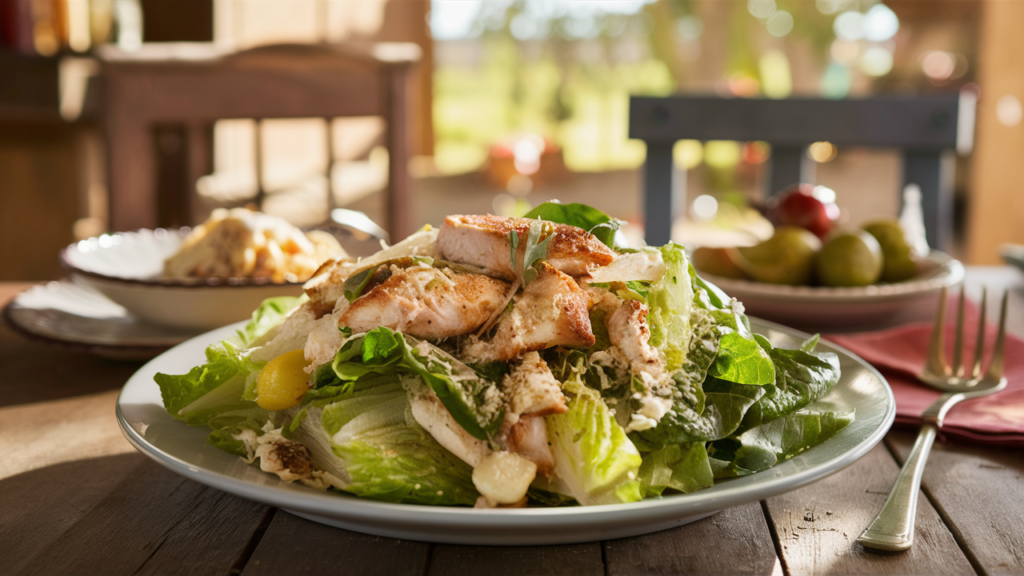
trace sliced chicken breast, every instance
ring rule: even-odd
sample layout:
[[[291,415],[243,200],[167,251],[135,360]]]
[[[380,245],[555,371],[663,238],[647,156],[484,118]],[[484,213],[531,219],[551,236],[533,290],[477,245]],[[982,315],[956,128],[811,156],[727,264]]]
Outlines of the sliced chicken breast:
[[[550,478],[554,468],[554,458],[548,442],[546,421],[541,415],[525,414],[509,430],[505,440],[508,450],[533,462],[537,467],[537,473]]]
[[[519,264],[523,261],[527,236],[532,219],[502,217],[490,215],[454,215],[446,219],[438,235],[436,249],[440,258],[454,262],[463,263],[488,269],[493,275],[509,280],[515,279],[516,274],[512,267],[510,232],[516,231],[520,239],[516,258]],[[546,232],[555,235],[548,246],[547,262],[554,268],[572,276],[584,275],[594,268],[611,264],[616,254],[591,234],[580,228],[563,224],[546,223]]]
[[[593,345],[595,341],[588,314],[589,296],[571,277],[542,261],[538,276],[524,289],[515,296],[513,308],[501,316],[494,336],[488,342],[471,335],[463,350],[468,357],[483,361],[509,361],[526,352],[557,346],[586,347]]]
[[[421,426],[442,446],[450,452],[474,468],[491,452],[488,442],[475,438],[461,427],[436,395],[426,390],[424,386],[410,395],[411,411],[414,419]]]
[[[332,361],[342,345],[344,335],[340,332],[338,321],[341,316],[348,308],[348,302],[345,298],[341,298],[335,311],[331,314],[316,320],[304,344],[304,356],[309,365],[305,371],[312,373],[318,366]]]
[[[350,327],[355,334],[383,326],[420,338],[442,338],[470,333],[480,327],[502,304],[509,288],[505,282],[486,276],[475,274],[460,274],[424,266],[403,269],[392,267],[391,276],[352,303],[338,319],[337,327]]]
[[[439,231],[435,229],[425,229],[411,235],[404,240],[373,255],[358,261],[344,260],[334,260],[324,263],[302,287],[310,299],[310,305],[318,319],[334,310],[337,301],[344,298],[344,282],[352,275],[368,268],[394,259],[412,256],[435,257],[434,245]]]
[[[502,389],[508,398],[506,418],[515,421],[522,415],[534,415],[541,416],[567,412],[566,401],[561,389],[561,384],[552,374],[546,363],[537,352],[533,351],[525,354],[522,359],[502,380]]]
[[[658,351],[648,343],[651,335],[647,321],[648,309],[646,305],[636,300],[625,300],[607,319],[609,338],[612,345],[618,348],[629,362],[631,370],[635,373],[646,372],[654,376],[660,375],[664,368],[664,364]]]

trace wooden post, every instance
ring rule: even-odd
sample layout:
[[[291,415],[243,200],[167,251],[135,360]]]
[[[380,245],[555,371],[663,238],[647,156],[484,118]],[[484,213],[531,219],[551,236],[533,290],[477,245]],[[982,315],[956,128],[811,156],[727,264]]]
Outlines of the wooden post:
[[[953,181],[955,165],[955,159],[951,152],[932,150],[924,151],[906,150],[903,156],[903,184],[917,184],[921,189],[922,207],[927,242],[931,248],[947,250],[952,240],[953,228]],[[900,201],[902,212],[902,194]]]
[[[157,227],[157,196],[156,192],[154,144],[150,124],[139,119],[143,112],[137,104],[144,96],[131,89],[133,83],[124,81],[118,74],[108,74],[105,79],[104,134],[107,143],[108,183],[110,193],[109,216],[109,230],[114,231],[131,231],[143,228],[153,228]]]
[[[983,3],[979,39],[979,84],[981,88],[977,118],[977,134],[970,181],[966,246],[967,260],[970,264],[986,265],[999,263],[998,246],[1003,243],[1024,243],[1024,196],[1021,192],[1021,159],[1024,155],[1024,121],[1003,123],[997,113],[1002,99],[1004,121],[1014,121],[1013,108],[1024,103],[1024,75],[1021,71],[1021,56],[1024,52],[1024,36],[1019,28],[1024,21],[1024,2],[997,0],[988,0]]]
[[[673,188],[673,148],[672,144],[648,143],[644,170],[644,216],[645,238],[647,244],[654,246],[663,245],[671,240],[673,222],[678,203],[685,202],[685,190],[679,190],[680,194],[675,194]],[[685,174],[678,180],[685,184]]]
[[[196,183],[200,178],[209,174],[213,171],[213,154],[212,150],[213,136],[213,125],[205,122],[194,121],[186,124],[188,163],[184,189],[186,215],[191,226],[205,220],[206,214],[197,214],[197,207],[199,203],[195,201]]]
[[[765,196],[774,195],[792,185],[802,183],[815,183],[814,171],[815,166],[813,161],[806,156],[804,146],[781,146],[772,146],[771,157],[771,169],[769,183]]]
[[[388,99],[386,107],[387,137],[389,155],[388,178],[388,217],[387,228],[392,242],[398,242],[413,232],[412,212],[408,162],[410,155],[410,143],[408,129],[408,99],[407,84],[409,73],[409,65],[394,65],[384,68],[382,83],[388,88],[381,93]]]

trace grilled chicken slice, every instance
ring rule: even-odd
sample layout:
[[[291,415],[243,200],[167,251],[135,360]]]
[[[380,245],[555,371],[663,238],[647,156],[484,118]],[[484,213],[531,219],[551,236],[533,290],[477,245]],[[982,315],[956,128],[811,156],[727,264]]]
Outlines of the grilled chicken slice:
[[[487,269],[494,275],[511,281],[517,277],[511,262],[511,246],[509,235],[514,229],[520,238],[516,259],[519,264],[523,261],[529,228],[533,220],[524,218],[509,218],[490,215],[455,215],[447,217],[438,235],[436,249],[440,258],[454,262],[469,264]],[[591,234],[580,228],[563,224],[546,223],[546,233],[555,235],[548,246],[547,261],[551,266],[571,276],[582,276],[594,268],[611,264],[616,254]]]
[[[450,452],[474,468],[492,451],[487,442],[473,437],[458,424],[447,409],[433,392],[427,391],[423,385],[410,394],[411,411],[414,419],[442,446]]]
[[[501,316],[495,333],[491,341],[484,341],[474,336],[469,337],[463,352],[469,357],[481,361],[509,361],[526,352],[557,346],[578,347],[588,347],[595,343],[588,312],[589,296],[572,278],[542,261],[538,275],[525,289],[516,295],[513,308]]]
[[[537,467],[537,473],[550,478],[554,468],[554,459],[548,442],[546,422],[542,416],[531,414],[524,414],[509,430],[505,439],[508,450],[533,462]]]
[[[541,416],[560,413],[567,411],[565,400],[559,381],[554,377],[546,363],[536,351],[524,354],[522,360],[502,379],[502,388],[508,399],[508,411],[505,418],[515,421],[522,415],[531,415]]]
[[[626,300],[607,318],[607,325],[611,344],[619,349],[629,362],[632,372],[637,373],[646,372],[654,376],[660,375],[664,367],[658,350],[649,345],[649,340],[651,335],[647,321],[648,309],[646,305],[636,300]]]
[[[339,299],[344,299],[344,283],[350,276],[368,268],[394,259],[411,256],[435,257],[434,244],[438,234],[436,229],[428,229],[414,233],[404,240],[373,255],[355,262],[348,260],[329,261],[322,265],[304,285],[303,289],[310,299],[310,306],[318,319],[334,310]]]
[[[392,266],[390,277],[353,302],[338,319],[337,327],[349,327],[355,333],[365,332],[383,326],[420,338],[442,338],[470,333],[480,327],[503,303],[508,290],[507,284],[491,277],[475,274],[460,274],[425,266],[416,266],[403,269]]]
[[[312,373],[315,368],[321,365],[332,361],[342,345],[344,335],[340,332],[338,321],[341,316],[348,308],[348,302],[345,298],[341,298],[336,309],[331,315],[322,317],[315,322],[304,344],[304,356],[309,365],[306,369],[307,373]]]

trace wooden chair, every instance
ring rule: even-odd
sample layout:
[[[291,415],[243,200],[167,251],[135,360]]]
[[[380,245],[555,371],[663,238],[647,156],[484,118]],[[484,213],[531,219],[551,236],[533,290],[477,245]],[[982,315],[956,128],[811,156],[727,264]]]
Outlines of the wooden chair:
[[[386,123],[386,143],[389,150],[388,219],[385,225],[392,238],[402,238],[413,231],[407,167],[409,156],[407,80],[409,69],[419,59],[420,49],[414,44],[376,44],[359,49],[320,45],[282,45],[262,47],[230,54],[212,44],[146,44],[139,52],[101,51],[99,114],[107,143],[111,230],[130,230],[161,225],[161,220],[187,218],[197,179],[211,172],[212,124],[219,119],[246,119],[366,116],[382,116]],[[174,174],[158,174],[155,131],[181,133],[185,148]],[[264,196],[259,144],[257,139],[257,167],[258,201]],[[158,194],[158,181],[171,183],[172,194]],[[329,193],[329,208],[333,208],[333,194]],[[334,159],[329,147],[328,163]]]
[[[648,146],[644,173],[644,205],[646,241],[654,246],[669,241],[677,203],[685,203],[685,193],[672,192],[673,144],[681,139],[713,140],[766,141],[773,147],[766,195],[770,195],[798,182],[814,182],[813,162],[805,153],[805,148],[813,142],[826,141],[838,146],[891,147],[903,150],[903,179],[905,184],[915,183],[920,187],[928,244],[940,249],[948,246],[952,233],[954,149],[961,153],[969,152],[972,146],[974,109],[956,94],[915,97],[887,97],[835,100],[811,98],[794,98],[778,100],[686,96],[654,97],[631,97],[628,137],[644,140]]]

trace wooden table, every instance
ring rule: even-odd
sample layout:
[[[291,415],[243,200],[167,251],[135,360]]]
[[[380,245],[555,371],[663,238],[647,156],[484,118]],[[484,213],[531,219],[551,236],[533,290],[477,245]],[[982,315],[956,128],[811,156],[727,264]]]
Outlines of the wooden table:
[[[916,546],[907,553],[892,555],[869,552],[854,541],[880,508],[915,437],[912,431],[894,431],[860,461],[831,477],[785,495],[725,511],[689,525],[641,537],[563,546],[516,548],[441,545],[379,538],[319,525],[274,508],[237,498],[177,476],[135,451],[123,437],[113,417],[117,391],[138,366],[25,342],[2,326],[0,340],[0,573],[92,574],[460,574],[898,574],[1024,574],[1024,459],[1019,451],[950,443],[934,446],[918,510]],[[1016,271],[1006,268],[971,268],[968,283],[1012,288],[1012,331],[1024,336],[1024,284]],[[0,284],[0,303],[5,303],[27,284]]]

